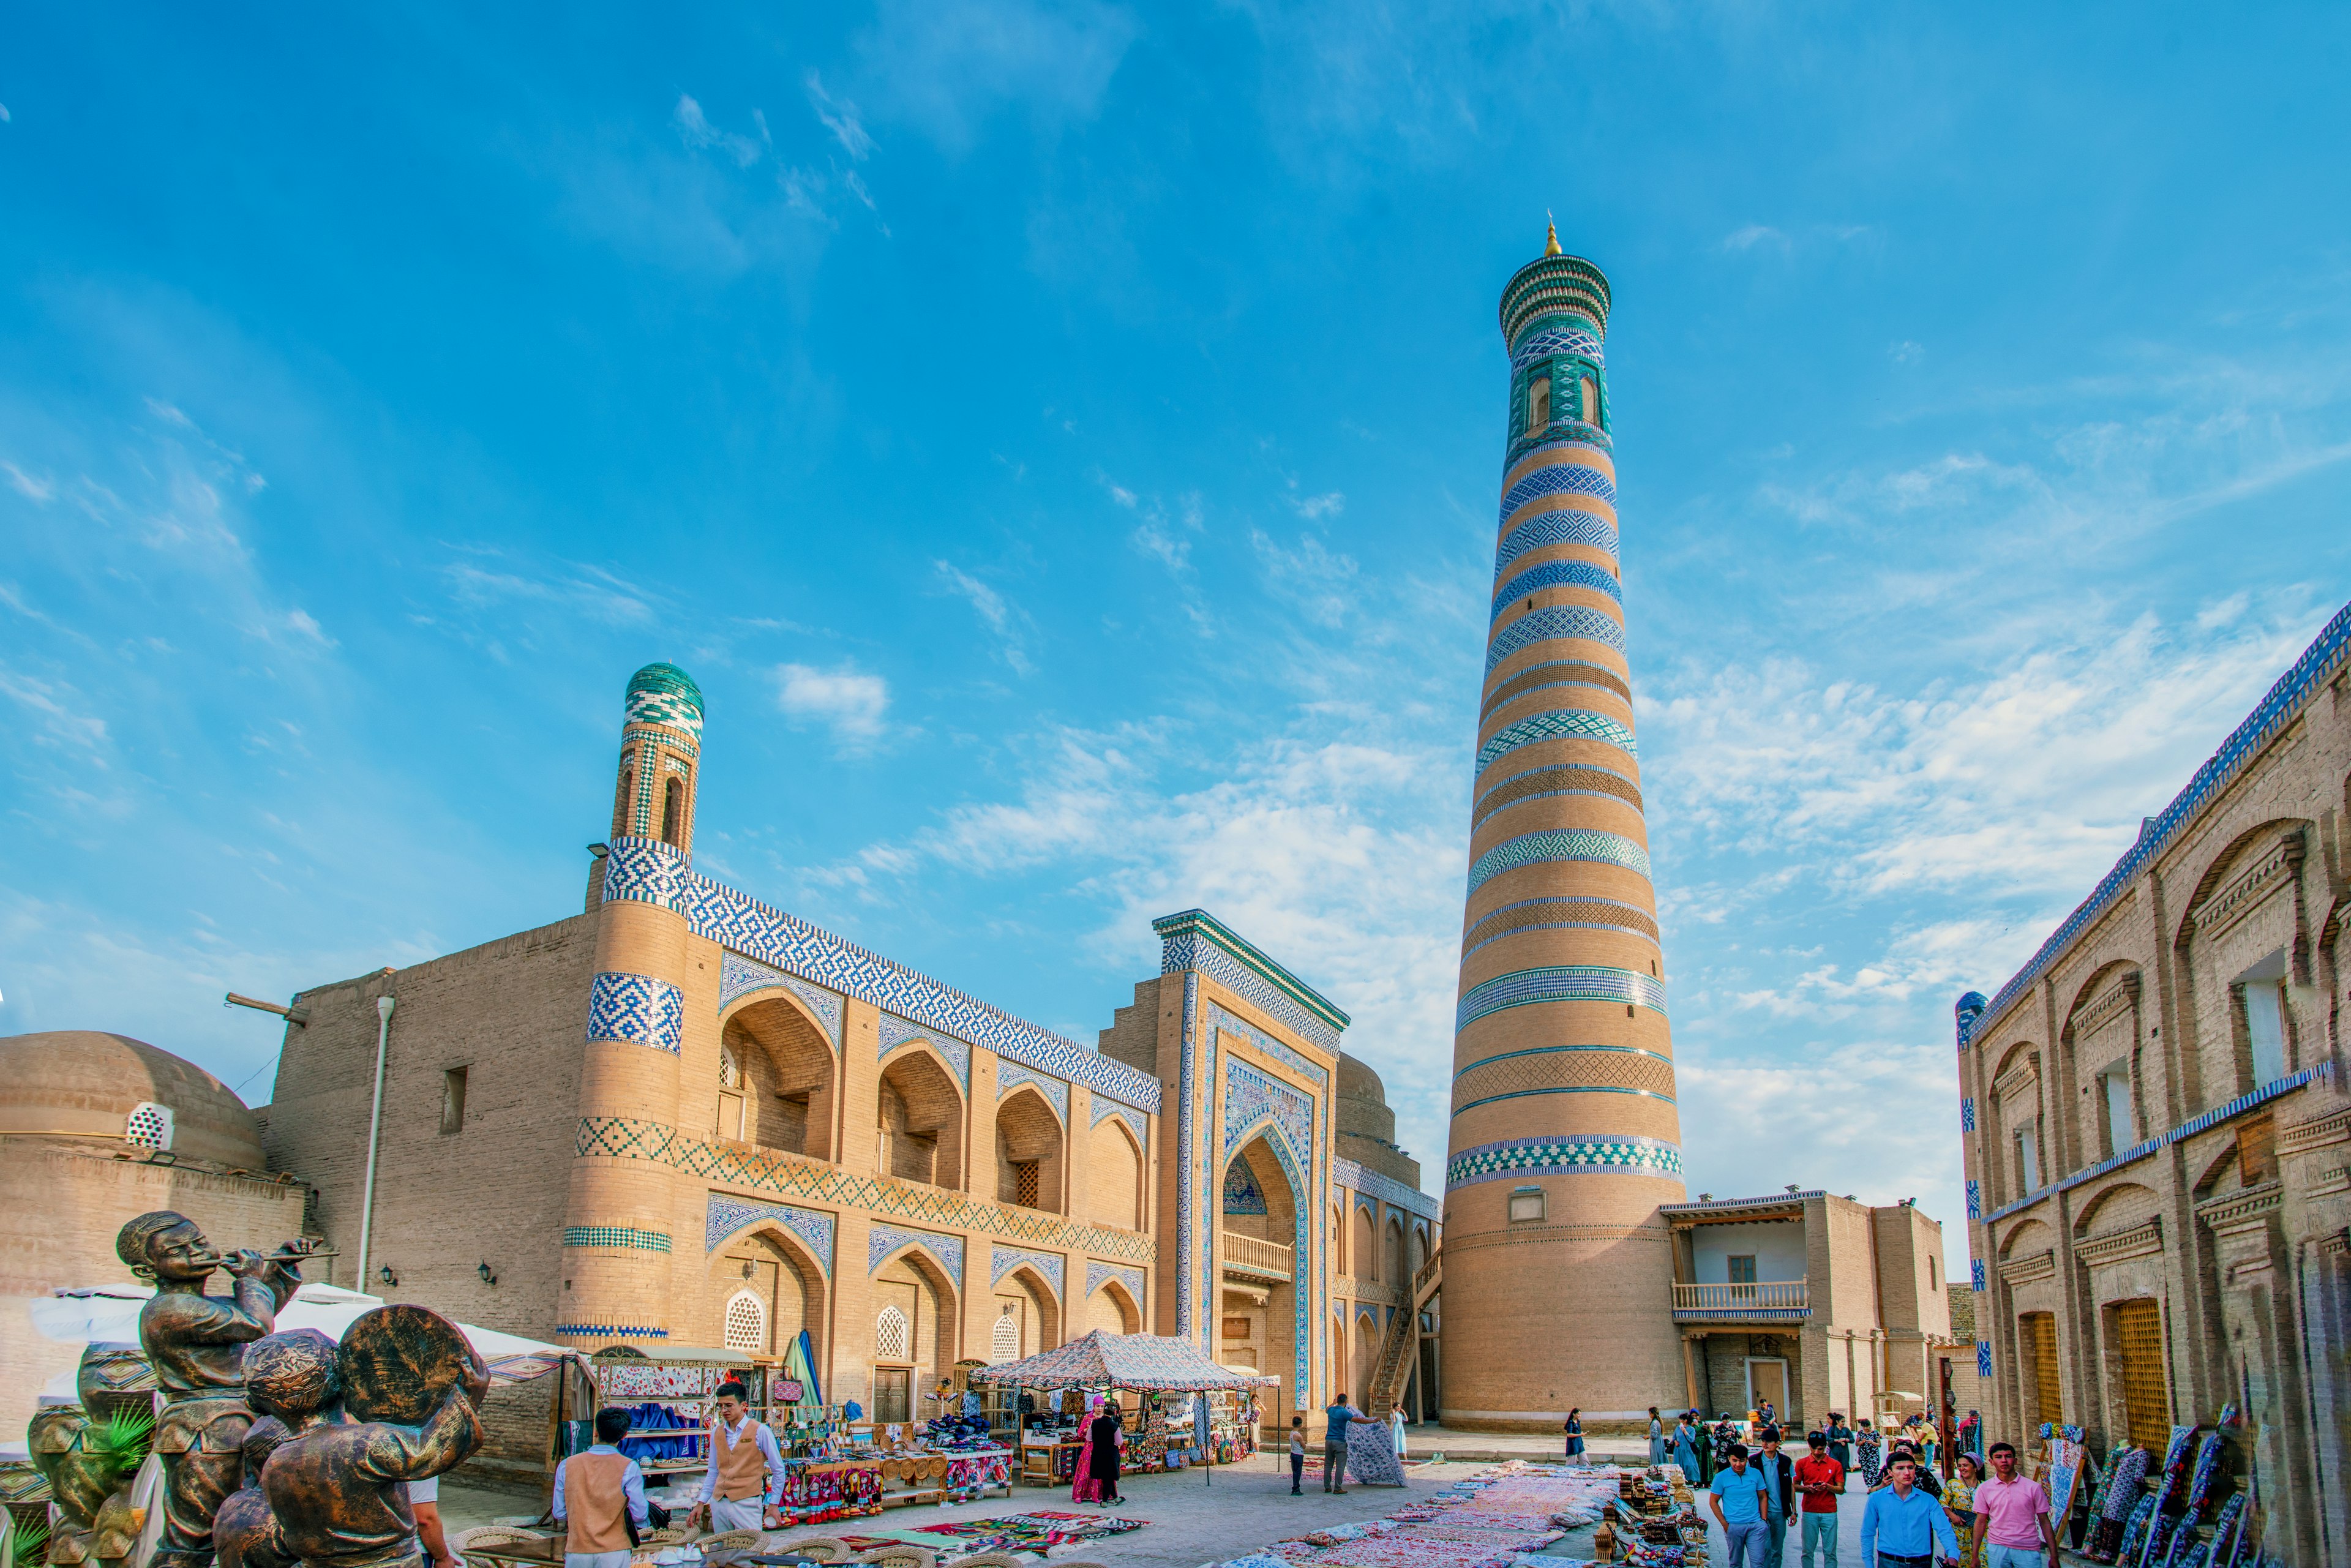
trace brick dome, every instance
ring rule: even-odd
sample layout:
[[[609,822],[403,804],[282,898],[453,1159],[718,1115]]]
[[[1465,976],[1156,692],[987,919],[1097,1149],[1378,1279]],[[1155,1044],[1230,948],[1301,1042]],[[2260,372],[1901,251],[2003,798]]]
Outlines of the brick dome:
[[[134,1109],[143,1102],[167,1105],[173,1113],[172,1151],[184,1159],[260,1172],[266,1162],[255,1118],[240,1100],[210,1072],[152,1045],[120,1034],[89,1030],[60,1030],[0,1038],[0,1134],[67,1136],[121,1140]]]

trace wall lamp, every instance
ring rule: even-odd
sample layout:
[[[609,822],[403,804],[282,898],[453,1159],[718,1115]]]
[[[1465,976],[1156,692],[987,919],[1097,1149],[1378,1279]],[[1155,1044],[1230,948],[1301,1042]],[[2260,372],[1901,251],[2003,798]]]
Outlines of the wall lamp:
[[[398,1278],[391,1265],[387,1263],[379,1268],[378,1275],[381,1283],[388,1287],[396,1287],[399,1283]]]
[[[496,1284],[498,1279],[486,1260],[477,1265],[477,1274],[485,1284],[493,1286]]]

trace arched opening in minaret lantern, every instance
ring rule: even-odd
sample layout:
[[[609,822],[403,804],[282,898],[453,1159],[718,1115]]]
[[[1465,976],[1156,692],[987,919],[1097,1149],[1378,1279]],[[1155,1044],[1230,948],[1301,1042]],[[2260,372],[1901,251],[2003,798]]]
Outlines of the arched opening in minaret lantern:
[[[674,847],[684,848],[686,786],[683,778],[674,775],[666,782],[664,800],[662,835],[664,841]]]

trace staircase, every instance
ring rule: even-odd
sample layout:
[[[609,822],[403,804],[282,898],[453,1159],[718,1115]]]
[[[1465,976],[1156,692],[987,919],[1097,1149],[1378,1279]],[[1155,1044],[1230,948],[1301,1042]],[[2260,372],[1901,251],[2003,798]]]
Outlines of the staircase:
[[[1399,1402],[1417,1358],[1419,1312],[1437,1292],[1441,1281],[1440,1248],[1420,1270],[1407,1293],[1408,1301],[1395,1311],[1382,1342],[1376,1366],[1365,1393],[1363,1409],[1373,1417],[1384,1420]]]

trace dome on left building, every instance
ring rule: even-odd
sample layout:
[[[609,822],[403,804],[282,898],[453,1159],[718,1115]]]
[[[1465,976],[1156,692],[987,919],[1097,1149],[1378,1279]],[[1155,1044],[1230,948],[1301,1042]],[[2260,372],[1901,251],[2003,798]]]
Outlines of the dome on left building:
[[[0,1134],[123,1139],[141,1104],[164,1105],[172,1113],[171,1150],[178,1155],[233,1168],[260,1171],[266,1162],[256,1118],[236,1095],[211,1073],[167,1051],[125,1035],[94,1030],[58,1030],[0,1038]]]

